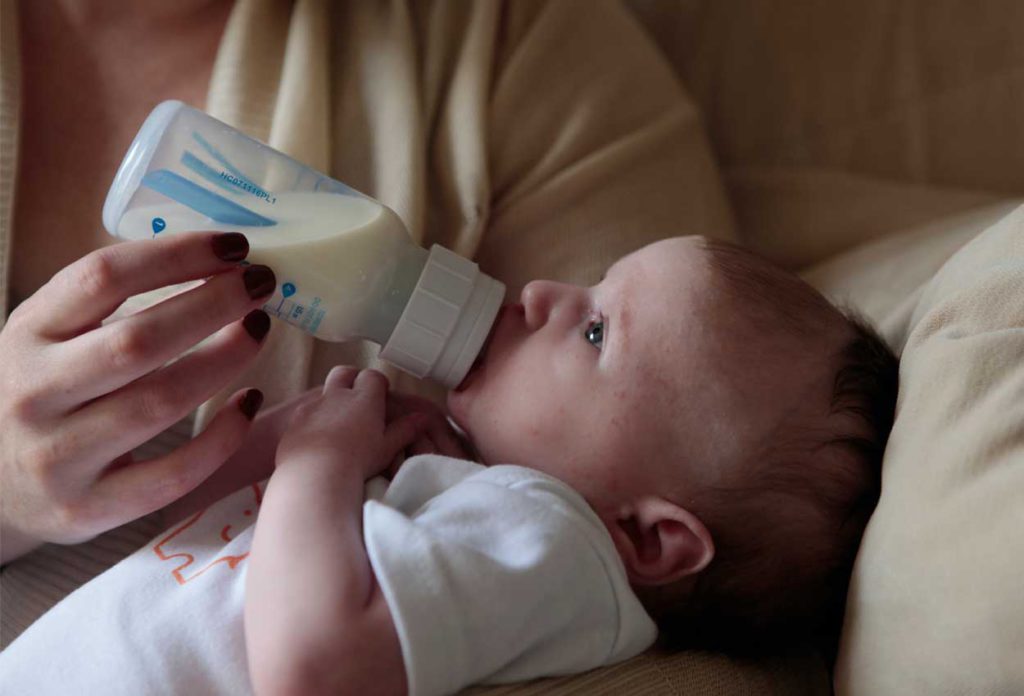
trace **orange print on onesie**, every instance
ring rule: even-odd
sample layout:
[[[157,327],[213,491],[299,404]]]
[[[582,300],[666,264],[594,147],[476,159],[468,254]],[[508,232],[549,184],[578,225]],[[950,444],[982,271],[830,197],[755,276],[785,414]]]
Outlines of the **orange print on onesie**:
[[[153,550],[161,562],[177,563],[170,573],[181,587],[217,566],[233,571],[249,554],[249,549],[233,549],[227,554],[225,547],[253,523],[255,514],[261,504],[263,491],[258,484],[253,484],[198,512],[175,527],[156,543]]]

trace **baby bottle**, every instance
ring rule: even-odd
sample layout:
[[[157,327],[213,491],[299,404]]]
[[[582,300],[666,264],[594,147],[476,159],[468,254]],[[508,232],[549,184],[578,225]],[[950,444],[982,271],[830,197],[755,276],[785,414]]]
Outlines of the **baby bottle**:
[[[118,170],[103,206],[103,224],[110,234],[133,241],[198,230],[243,231],[251,244],[247,262],[271,266],[279,283],[263,310],[326,341],[369,339],[383,347],[379,356],[407,372],[454,387],[461,382],[476,358],[494,322],[505,293],[505,285],[481,272],[476,264],[436,244],[428,251],[413,243],[399,217],[383,204],[180,102],[167,100],[156,107],[144,122]]]

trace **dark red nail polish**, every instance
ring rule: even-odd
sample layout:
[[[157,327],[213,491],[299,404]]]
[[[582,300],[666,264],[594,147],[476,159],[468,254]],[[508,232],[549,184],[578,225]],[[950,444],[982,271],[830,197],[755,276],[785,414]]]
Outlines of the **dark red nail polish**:
[[[247,239],[243,234],[235,232],[223,233],[213,236],[211,241],[214,254],[221,260],[235,262],[240,261],[246,257],[249,251],[249,245]]]
[[[251,298],[255,299],[263,297],[272,293],[276,285],[276,279],[272,270],[268,267],[264,265],[252,265],[247,267],[243,273],[243,278],[247,291]]]
[[[264,397],[261,391],[257,389],[248,389],[238,403],[239,408],[248,420],[252,421],[262,404]]]
[[[254,310],[246,315],[243,321],[243,326],[252,338],[258,342],[262,341],[270,328],[270,319],[267,313],[261,310]]]

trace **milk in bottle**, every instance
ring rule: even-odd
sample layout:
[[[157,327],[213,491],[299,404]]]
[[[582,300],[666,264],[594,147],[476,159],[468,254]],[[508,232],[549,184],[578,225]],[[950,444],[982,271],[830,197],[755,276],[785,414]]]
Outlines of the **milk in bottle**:
[[[254,140],[203,113],[178,102],[164,102],[150,115],[127,153],[104,205],[104,224],[111,233],[123,239],[151,239],[164,235],[210,230],[243,232],[251,245],[246,262],[271,266],[279,284],[264,310],[324,340],[369,339],[383,346],[380,357],[411,373],[454,387],[462,380],[480,350],[500,307],[505,286],[479,271],[475,264],[435,244],[429,251],[413,244],[400,218],[386,206]]]

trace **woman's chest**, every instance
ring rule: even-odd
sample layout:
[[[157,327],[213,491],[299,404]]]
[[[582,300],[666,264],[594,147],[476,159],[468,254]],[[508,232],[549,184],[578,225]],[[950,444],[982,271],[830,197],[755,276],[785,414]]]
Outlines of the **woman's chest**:
[[[99,221],[99,211],[89,196],[101,195],[94,185],[85,185],[83,194],[59,198],[50,196],[40,187],[22,186],[16,195],[15,212],[12,229],[9,289],[11,309],[34,293],[58,271],[93,250],[116,241],[104,232]]]
[[[93,251],[119,241],[106,232],[102,224],[102,207],[110,184],[125,152],[147,112],[145,105],[116,120],[100,118],[57,118],[41,113],[22,121],[12,228],[9,291],[12,308],[39,289],[58,271]],[[150,104],[161,101],[157,97]]]
[[[22,84],[16,181],[10,235],[11,266],[8,287],[11,308],[40,288],[58,271],[92,251],[118,241],[103,230],[101,215],[106,192],[123,156],[147,113],[162,100],[175,98],[200,106],[204,103],[213,60],[231,3],[219,1],[210,16],[174,26],[171,39],[154,43],[151,51],[141,50],[149,37],[145,34],[114,36],[82,46],[60,40],[53,34],[59,23],[41,9],[41,4],[25,2],[20,16],[23,45],[21,60]]]

